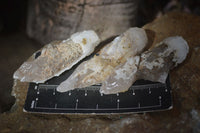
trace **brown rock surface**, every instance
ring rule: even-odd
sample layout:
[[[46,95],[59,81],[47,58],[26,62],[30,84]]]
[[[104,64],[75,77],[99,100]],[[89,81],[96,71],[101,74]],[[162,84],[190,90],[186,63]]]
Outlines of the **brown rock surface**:
[[[71,133],[80,132],[117,133],[140,132],[159,132],[163,133],[168,132],[186,132],[184,133],[193,132],[195,133],[200,132],[200,81],[200,17],[187,14],[177,13],[169,13],[156,20],[155,21],[144,26],[147,30],[149,34],[150,40],[154,45],[167,37],[177,35],[183,36],[190,46],[190,52],[186,60],[180,65],[172,71],[170,76],[173,96],[174,105],[173,109],[168,111],[156,112],[141,114],[119,115],[97,116],[79,116],[75,115],[71,116],[65,115],[48,115],[24,113],[22,110],[26,95],[28,84],[15,81],[12,93],[16,95],[17,102],[10,112],[7,112],[0,115],[0,133],[7,133],[13,132],[22,133],[35,133],[68,132],[73,132]]]

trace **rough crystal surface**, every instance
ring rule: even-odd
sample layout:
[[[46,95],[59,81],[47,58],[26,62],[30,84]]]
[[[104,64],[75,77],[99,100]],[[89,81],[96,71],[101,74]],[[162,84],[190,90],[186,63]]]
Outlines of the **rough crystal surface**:
[[[149,50],[141,54],[141,61],[139,65],[139,68],[137,74],[137,78],[160,82],[165,83],[167,77],[170,70],[171,69],[173,68],[184,61],[189,51],[189,48],[187,43],[183,38],[179,36],[174,36],[176,37],[169,37],[159,43]]]
[[[125,63],[118,66],[116,68],[110,76],[103,82],[101,87],[100,92],[104,94],[113,94],[121,92],[127,91],[129,88],[133,83],[136,79],[136,75],[137,69],[139,63],[140,57],[138,56],[132,56],[128,57],[126,62]]]
[[[171,69],[179,64],[184,61],[189,51],[189,48],[187,43],[182,37],[176,36],[174,37],[169,37],[164,40],[160,43],[156,45],[149,50],[141,54],[141,57],[137,56],[128,57],[125,64],[118,66],[113,72],[102,84],[101,89],[101,93],[108,94],[113,94],[126,91],[130,88],[133,83],[138,79],[144,79],[152,81],[160,82],[165,83],[167,77],[170,69]]]
[[[79,61],[93,52],[95,47],[99,44],[100,41],[99,38],[95,32],[91,30],[80,32],[79,32],[72,35],[69,39],[61,41],[57,41],[51,42],[52,43],[46,45],[40,50],[34,53],[27,61],[22,64],[18,70],[14,73],[13,78],[18,79],[23,82],[31,82],[42,83],[51,78],[55,76],[59,76],[64,71],[69,69],[75,64]]]
[[[117,66],[118,66],[125,63],[130,56],[134,56],[141,52],[146,45],[147,43],[147,37],[145,32],[144,29],[140,28],[131,28],[121,35],[117,37],[109,44],[104,47],[100,52],[98,56],[94,56],[93,58],[88,61],[86,61],[79,65],[78,67],[70,77],[59,85],[57,88],[58,91],[63,92],[77,88],[81,88],[85,87],[99,83],[101,83],[106,80],[106,78],[114,72]]]

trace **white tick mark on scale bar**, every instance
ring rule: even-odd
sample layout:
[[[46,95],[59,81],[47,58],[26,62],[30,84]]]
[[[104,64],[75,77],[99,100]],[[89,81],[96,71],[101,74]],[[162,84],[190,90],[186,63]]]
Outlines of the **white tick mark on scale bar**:
[[[119,96],[119,93],[115,94],[118,96]]]
[[[57,104],[55,104],[55,110],[57,108]]]
[[[85,91],[85,96],[87,96],[87,91]]]
[[[132,94],[135,95],[134,89]]]
[[[55,90],[54,88],[53,95],[55,95]]]
[[[161,101],[162,97],[160,95],[159,98],[159,103],[161,106],[162,102]]]
[[[151,89],[149,87],[149,94],[151,94]]]
[[[71,96],[71,92],[70,90],[68,95]]]
[[[31,103],[31,108],[34,108],[35,101],[33,100]]]
[[[34,86],[36,87],[33,89],[37,90],[38,86]]]
[[[98,109],[98,103],[96,106],[96,109]]]
[[[79,108],[78,107],[78,99],[76,99],[76,104],[75,109]]]
[[[119,105],[120,101],[121,100],[117,99],[117,109],[119,109]]]

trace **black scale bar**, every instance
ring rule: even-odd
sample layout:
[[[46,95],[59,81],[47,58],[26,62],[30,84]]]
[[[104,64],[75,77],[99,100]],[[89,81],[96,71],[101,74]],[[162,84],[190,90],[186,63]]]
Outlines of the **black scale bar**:
[[[97,114],[120,113],[144,112],[164,110],[171,109],[172,107],[172,103],[170,83],[168,77],[166,84],[157,83],[143,80],[138,80],[133,85],[127,92],[121,93],[116,94],[106,95],[99,93],[100,85],[91,86],[86,88],[78,89],[62,93],[56,91],[57,85],[49,84],[37,84],[31,83],[28,90],[27,97],[24,107],[24,111],[28,112],[47,113],[61,113],[72,114],[76,113],[81,114],[89,114],[93,113]]]

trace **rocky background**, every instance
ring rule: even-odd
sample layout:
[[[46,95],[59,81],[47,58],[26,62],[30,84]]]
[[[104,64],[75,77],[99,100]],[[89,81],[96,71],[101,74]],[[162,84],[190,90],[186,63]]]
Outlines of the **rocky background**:
[[[35,51],[43,46],[25,36],[25,29],[21,28],[14,32],[10,29],[13,32],[9,32],[6,27],[10,27],[8,23],[4,24],[5,19],[1,20],[1,27],[0,42],[1,46],[0,59],[1,63],[0,67],[1,73],[0,77],[2,82],[0,90],[1,94],[0,99],[1,108],[0,121],[0,133],[32,133],[39,132],[37,133],[70,132],[74,133],[77,132],[119,133],[134,132],[175,132],[179,133],[182,132],[187,133],[192,132],[196,133],[200,132],[200,53],[200,21],[198,3],[199,2],[194,0],[189,2],[184,0],[176,1],[169,1],[165,3],[159,3],[152,0],[148,0],[145,4],[144,0],[141,8],[138,4],[138,21],[134,26],[142,26],[148,32],[149,43],[155,44],[170,36],[179,35],[186,39],[190,47],[190,51],[186,60],[179,66],[170,72],[170,76],[173,96],[173,109],[168,111],[123,115],[115,115],[97,116],[93,115],[89,116],[71,115],[48,115],[24,113],[23,111],[23,107],[27,91],[28,83],[20,83],[22,82],[12,80],[12,74],[18,66]],[[23,18],[17,25],[24,25]],[[10,96],[11,89],[15,99]],[[12,86],[12,82],[14,82],[13,88]]]

